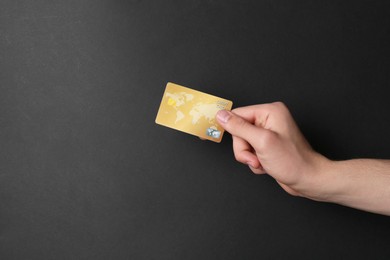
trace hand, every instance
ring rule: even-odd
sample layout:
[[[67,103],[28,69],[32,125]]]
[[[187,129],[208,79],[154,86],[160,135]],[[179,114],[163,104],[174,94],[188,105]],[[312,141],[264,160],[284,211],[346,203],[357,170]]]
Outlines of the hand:
[[[270,104],[266,104],[243,107],[235,109],[231,112],[223,110],[219,111],[217,115],[217,119],[221,126],[233,136],[233,149],[236,160],[242,163],[247,164],[254,173],[259,174],[267,173],[273,177],[280,185],[285,190],[292,195],[311,196],[312,190],[317,185],[316,176],[320,172],[318,169],[327,159],[313,150],[300,131],[286,106],[280,102]]]
[[[313,150],[300,131],[287,108],[283,103],[277,103],[249,106],[235,109],[231,112],[223,110],[218,112],[217,119],[222,127],[232,134],[233,140],[233,148],[235,156],[238,161],[249,165],[250,169],[257,174],[268,173],[280,184],[282,188],[292,195],[301,196],[320,201],[332,202],[372,212],[383,214],[390,216],[390,160],[370,159],[357,159],[341,161],[331,161]]]

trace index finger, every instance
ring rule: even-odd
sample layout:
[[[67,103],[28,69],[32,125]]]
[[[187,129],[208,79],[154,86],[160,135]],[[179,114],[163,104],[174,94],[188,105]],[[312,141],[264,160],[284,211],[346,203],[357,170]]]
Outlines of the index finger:
[[[261,104],[257,105],[254,105],[236,108],[232,110],[232,112],[243,118],[247,121],[255,125],[259,126],[264,126],[270,113],[270,104]]]

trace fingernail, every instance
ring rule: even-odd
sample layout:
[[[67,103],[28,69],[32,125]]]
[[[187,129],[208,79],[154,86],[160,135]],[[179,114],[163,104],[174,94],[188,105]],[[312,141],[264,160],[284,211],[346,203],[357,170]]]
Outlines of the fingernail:
[[[229,112],[225,110],[221,110],[220,111],[219,110],[217,114],[217,118],[220,122],[224,123],[227,123],[231,116],[230,112]]]

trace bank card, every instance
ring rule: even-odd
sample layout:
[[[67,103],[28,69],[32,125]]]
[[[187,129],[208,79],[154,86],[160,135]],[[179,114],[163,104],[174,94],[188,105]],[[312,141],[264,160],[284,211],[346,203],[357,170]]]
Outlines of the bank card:
[[[172,83],[168,82],[161,102],[155,122],[158,124],[206,139],[217,143],[221,142],[223,136],[224,130],[217,122],[216,115],[219,110],[231,110],[233,104],[232,101],[215,96],[192,89]]]

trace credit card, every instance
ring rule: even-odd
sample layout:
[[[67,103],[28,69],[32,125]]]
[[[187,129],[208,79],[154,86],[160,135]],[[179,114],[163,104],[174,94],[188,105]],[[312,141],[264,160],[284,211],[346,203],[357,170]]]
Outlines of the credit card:
[[[161,102],[155,122],[158,124],[196,136],[205,139],[219,143],[222,139],[224,130],[218,123],[216,119],[216,115],[219,110],[231,110],[233,104],[232,101],[215,96],[192,89],[172,83],[168,82]]]

